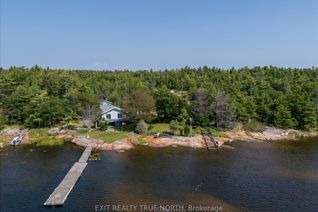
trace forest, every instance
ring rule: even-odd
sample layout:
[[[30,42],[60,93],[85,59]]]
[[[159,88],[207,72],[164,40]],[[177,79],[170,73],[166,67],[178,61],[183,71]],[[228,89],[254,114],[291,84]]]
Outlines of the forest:
[[[318,103],[318,68],[280,68],[271,66],[234,69],[229,70],[205,67],[195,68],[186,67],[178,69],[157,71],[150,70],[130,71],[126,70],[118,71],[68,70],[54,70],[47,68],[42,68],[37,65],[31,68],[19,67],[11,67],[7,69],[0,68],[0,124],[17,124],[32,128],[47,127],[59,124],[64,124],[74,120],[80,120],[85,109],[89,105],[98,109],[99,101],[105,99],[112,101],[115,105],[124,108],[133,120],[143,119],[150,123],[168,123],[176,128],[190,124],[203,127],[210,126],[220,130],[229,129],[239,122],[246,123],[254,121],[282,128],[290,128],[306,130],[315,129],[317,125]],[[137,115],[143,113],[143,118]],[[98,115],[95,121],[99,120]]]

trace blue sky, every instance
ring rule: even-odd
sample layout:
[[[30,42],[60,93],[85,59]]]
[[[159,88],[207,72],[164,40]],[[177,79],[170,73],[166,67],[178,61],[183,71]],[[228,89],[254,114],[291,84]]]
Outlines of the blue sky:
[[[7,68],[14,65],[30,67],[36,64],[44,67],[72,69],[151,69],[179,68],[186,66],[197,67],[206,65],[224,68],[248,66],[259,66],[270,65],[288,67],[307,67],[318,66],[318,0],[312,0],[179,0],[81,0],[1,0],[0,66]]]

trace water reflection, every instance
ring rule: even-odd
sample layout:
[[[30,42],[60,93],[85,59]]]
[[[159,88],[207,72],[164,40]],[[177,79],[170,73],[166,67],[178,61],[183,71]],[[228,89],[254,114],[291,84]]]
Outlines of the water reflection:
[[[46,149],[31,147],[5,148],[1,150],[0,169],[0,186],[1,191],[0,206],[1,211],[20,211],[22,207],[26,211],[46,211],[50,210],[59,211],[94,211],[95,204],[183,204],[220,205],[227,211],[286,211],[295,211],[299,210],[308,211],[318,210],[318,149],[318,144],[317,140],[306,142],[260,143],[234,142],[235,149],[221,149],[217,151],[197,150],[189,148],[170,148],[158,149],[142,147],[124,153],[102,152],[102,161],[90,161],[82,176],[70,195],[65,205],[59,208],[43,208],[43,203],[81,154],[83,149],[70,144],[59,147]]]

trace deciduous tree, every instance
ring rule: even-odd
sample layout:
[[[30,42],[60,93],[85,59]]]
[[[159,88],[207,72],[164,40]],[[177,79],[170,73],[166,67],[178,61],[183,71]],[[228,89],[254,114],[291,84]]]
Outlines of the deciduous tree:
[[[138,89],[131,92],[126,96],[123,107],[124,111],[129,114],[129,118],[136,121],[141,119],[149,122],[150,121],[155,117],[155,101],[154,99],[146,90],[142,89]]]

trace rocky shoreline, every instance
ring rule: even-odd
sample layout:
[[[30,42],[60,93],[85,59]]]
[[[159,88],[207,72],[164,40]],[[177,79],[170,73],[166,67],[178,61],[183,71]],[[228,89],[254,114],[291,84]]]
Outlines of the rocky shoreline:
[[[139,141],[140,135],[135,134],[131,133],[128,137],[120,140],[115,141],[111,143],[106,143],[102,140],[98,139],[88,139],[84,137],[75,137],[71,142],[77,145],[85,147],[89,144],[93,146],[94,150],[112,151],[121,152],[134,148],[139,145],[145,145],[156,148],[172,146],[175,147],[179,146],[181,147],[202,148],[206,148],[205,143],[201,135],[190,137],[173,136],[156,138],[155,136],[150,135],[143,138],[146,143],[140,143]],[[218,141],[221,148],[225,141],[221,137]]]
[[[302,137],[313,137],[318,136],[318,132],[304,132],[296,130],[288,130],[280,129],[272,127],[268,127],[262,132],[247,132],[239,128],[228,132],[224,132],[224,137],[213,137],[219,144],[219,148],[233,148],[230,146],[226,144],[228,144],[235,140],[238,140],[250,142],[267,142],[271,141],[292,140],[298,140]],[[197,135],[192,137],[176,136],[161,136],[157,138],[153,135],[149,135],[143,138],[146,143],[149,147],[159,148],[172,146],[176,147],[178,146],[182,147],[199,148],[206,148],[206,145],[201,135]],[[113,150],[121,152],[127,150],[131,149],[138,145],[140,145],[139,140],[139,135],[132,133],[126,138],[116,141],[112,143],[105,143],[101,140],[80,138],[78,137],[73,139],[72,142],[78,144],[76,145],[85,146],[89,143],[93,143],[95,149],[100,150],[107,150],[105,151]]]
[[[99,139],[90,139],[83,137],[75,137],[71,142],[75,144],[80,146],[85,147],[89,144],[92,145],[94,150],[111,151],[111,150],[119,152],[123,152],[130,149],[134,148],[137,144],[138,146],[138,140],[139,136],[137,135],[129,135],[128,137],[120,140],[115,141],[111,143],[105,143],[103,140]]]
[[[129,133],[127,137],[110,143],[106,143],[101,139],[91,139],[81,136],[76,136],[75,130],[62,130],[58,128],[52,128],[48,130],[48,136],[70,141],[70,142],[80,146],[85,147],[89,144],[93,144],[94,150],[123,152],[130,149],[134,148],[139,145],[148,145],[149,147],[158,148],[171,146],[175,147],[206,148],[206,145],[201,135],[197,135],[192,137],[174,136],[164,134],[158,137],[151,135],[146,136],[141,138],[141,136],[134,133]],[[285,130],[272,127],[268,127],[262,132],[247,132],[240,128],[235,129],[231,131],[223,132],[221,137],[213,137],[218,143],[220,148],[233,148],[227,144],[235,140],[238,140],[250,142],[263,142],[283,140],[297,140],[302,137],[311,137],[318,136],[318,132],[304,132],[296,130]],[[27,144],[31,143],[29,137],[30,131],[26,129],[22,130],[15,128],[10,128],[0,132],[0,135],[3,141],[7,144],[16,136],[21,134],[25,136],[21,144]],[[5,146],[2,142],[0,146],[1,147]],[[139,142],[142,138],[143,142]]]

